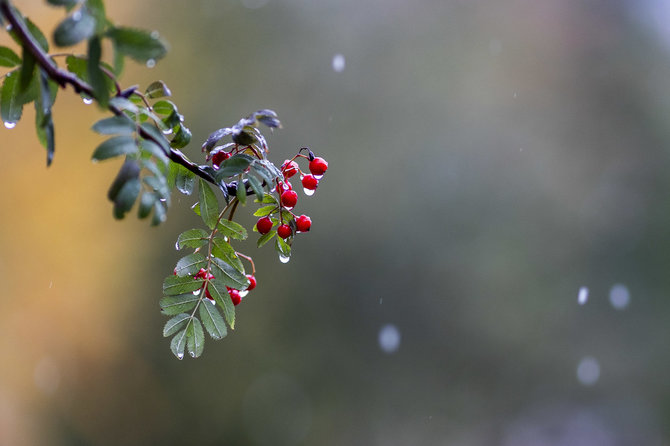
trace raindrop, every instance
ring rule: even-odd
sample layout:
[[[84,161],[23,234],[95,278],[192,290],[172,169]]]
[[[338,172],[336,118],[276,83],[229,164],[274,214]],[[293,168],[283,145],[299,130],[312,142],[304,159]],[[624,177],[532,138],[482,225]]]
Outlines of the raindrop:
[[[279,256],[279,258],[280,262],[285,264],[289,262],[290,260],[290,256],[284,256],[284,255],[280,253]]]
[[[182,360],[184,356],[184,354],[182,353],[178,353],[177,358],[180,360]]]
[[[190,356],[194,358],[196,357],[194,356],[196,356],[194,351],[192,351],[191,353],[190,351]]]
[[[395,325],[391,324],[387,324],[382,327],[379,332],[378,336],[378,340],[380,348],[386,353],[393,353],[398,350],[400,343],[401,338],[400,333],[398,329]]]
[[[322,179],[324,175],[313,175],[317,180],[321,180]]]
[[[93,99],[91,98],[86,97],[82,98],[83,102],[85,105],[89,105],[93,103]]]
[[[81,11],[77,11],[73,13],[72,18],[72,19],[76,21],[81,20],[82,16],[82,15]]]
[[[5,121],[4,124],[4,126],[8,129],[12,129],[16,126],[16,122],[9,121]]]
[[[152,34],[150,34],[153,39],[158,39],[159,37],[159,32],[155,30],[150,33]]]
[[[241,290],[240,289],[239,294],[241,298],[247,297],[245,296],[248,295],[249,291],[247,290]]]
[[[310,196],[314,195],[315,191],[316,190],[312,189],[303,188],[304,192],[306,196]]]
[[[609,295],[609,299],[611,304],[615,309],[619,310],[623,310],[627,308],[630,303],[630,294],[628,289],[625,285],[619,284],[615,284],[611,289]]]
[[[587,386],[591,386],[595,384],[599,379],[600,375],[600,366],[597,360],[593,357],[587,356],[582,359],[579,363],[577,367],[576,373],[578,379],[581,384]]]
[[[335,72],[342,72],[345,68],[346,63],[343,55],[338,53],[333,56],[332,63],[332,67]]]
[[[289,210],[289,211],[293,209],[294,208],[293,206],[289,207],[290,206],[284,206],[284,209]]]
[[[589,294],[589,289],[584,286],[579,289],[578,298],[578,303],[579,305],[583,305],[587,302]]]
[[[157,62],[153,59],[149,59],[146,61],[146,65],[148,68],[152,68],[155,67],[156,63]]]
[[[5,28],[8,32],[12,30],[12,25],[10,24],[8,24]]]
[[[178,240],[176,243],[175,241],[175,249],[178,250],[180,249],[179,246]]]
[[[162,198],[158,200],[161,202],[166,202],[167,201],[166,198]]]
[[[169,128],[162,130],[162,133],[166,135],[169,135],[173,133],[173,129],[172,128]]]
[[[194,295],[198,295],[200,293],[200,289],[196,290],[191,293]]]

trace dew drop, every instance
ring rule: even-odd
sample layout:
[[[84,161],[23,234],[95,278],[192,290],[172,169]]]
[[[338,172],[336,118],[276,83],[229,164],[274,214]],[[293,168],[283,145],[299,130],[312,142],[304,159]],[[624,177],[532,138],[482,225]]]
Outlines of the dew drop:
[[[312,175],[316,178],[314,179],[320,180],[322,179],[324,175]]]
[[[248,296],[249,291],[247,290],[241,290],[239,293],[240,297],[242,298],[246,297],[247,294]]]
[[[155,67],[156,63],[157,62],[153,59],[148,59],[146,63],[146,65],[148,68],[152,68]]]
[[[587,302],[589,294],[589,289],[584,286],[579,289],[578,298],[578,303],[579,305],[583,305]]]
[[[285,211],[286,210],[290,210],[289,211],[293,209],[295,207],[284,206]]]
[[[198,290],[192,292],[193,295],[198,295],[200,292],[199,288]]]
[[[5,120],[4,125],[7,129],[12,129],[16,126],[16,122],[6,121]]]
[[[173,129],[172,128],[169,128],[162,130],[162,133],[166,135],[169,135],[173,133]]]
[[[345,68],[346,63],[345,59],[343,55],[338,53],[333,56],[332,63],[332,67],[335,72],[342,72]]]
[[[89,105],[93,103],[93,99],[92,98],[84,97],[82,100],[85,105]]]
[[[178,353],[177,358],[180,360],[182,360],[184,356],[184,354],[182,353]]]
[[[279,256],[279,258],[280,262],[285,264],[289,262],[290,260],[290,256],[284,256],[284,255],[280,253]]]
[[[195,352],[191,351],[193,352],[190,352],[190,356],[194,358],[195,358],[196,354],[195,356]]]
[[[310,196],[314,195],[315,191],[315,190],[304,188],[303,189],[306,196]]]
[[[81,20],[82,16],[82,15],[81,11],[77,11],[73,13],[72,18],[72,19],[76,21]]]
[[[180,249],[179,246],[178,240],[176,243],[175,241],[175,249],[178,250]]]
[[[10,24],[8,24],[5,28],[8,32],[12,30],[12,25]]]
[[[164,203],[165,202],[167,201],[166,198],[162,198],[160,199],[159,200],[159,201]]]
[[[150,33],[152,34],[150,34],[153,39],[158,39],[159,37],[159,32],[155,30]]]

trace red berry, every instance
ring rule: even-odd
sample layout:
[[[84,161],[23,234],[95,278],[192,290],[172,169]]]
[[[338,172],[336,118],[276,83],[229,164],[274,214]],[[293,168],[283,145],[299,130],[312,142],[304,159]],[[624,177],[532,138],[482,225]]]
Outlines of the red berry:
[[[312,175],[305,175],[302,179],[302,184],[304,188],[310,190],[314,190],[317,188],[318,184],[318,180]]]
[[[236,306],[241,302],[241,298],[239,290],[235,289],[229,289],[228,292],[234,305]]]
[[[281,202],[284,207],[288,208],[292,208],[296,205],[298,196],[296,192],[292,190],[287,190],[289,191],[284,191],[281,195]]]
[[[257,229],[260,234],[267,234],[271,230],[273,226],[273,222],[270,218],[266,216],[267,217],[263,217],[258,220],[256,225]]]
[[[208,289],[206,289],[205,292],[206,298],[207,298],[213,301],[214,303],[214,300],[210,293]]]
[[[256,286],[257,282],[254,276],[252,275],[246,275],[247,279],[249,280],[250,284],[246,289],[248,291],[249,291],[253,290]]]
[[[215,278],[213,274],[209,273],[203,268],[201,268],[198,272],[194,277],[194,278],[199,279],[206,279],[211,280]]]
[[[324,159],[320,157],[315,157],[309,164],[309,170],[313,175],[320,176],[324,174],[328,168],[328,163]]]
[[[295,219],[297,231],[300,232],[306,232],[310,230],[311,226],[311,218],[305,215],[301,215]]]
[[[277,232],[279,236],[283,239],[286,239],[291,236],[292,232],[292,230],[290,226],[286,224],[283,224],[278,227]]]
[[[281,195],[284,191],[292,190],[292,184],[288,181],[284,181],[286,182],[279,181],[277,189]]]
[[[284,164],[282,166],[282,171],[284,175],[285,178],[287,179],[293,176],[298,172],[299,168],[298,164],[294,161],[285,160]]]
[[[212,156],[212,163],[214,167],[218,169],[219,168],[221,163],[229,158],[230,158],[231,154],[222,150],[221,150],[217,152]]]

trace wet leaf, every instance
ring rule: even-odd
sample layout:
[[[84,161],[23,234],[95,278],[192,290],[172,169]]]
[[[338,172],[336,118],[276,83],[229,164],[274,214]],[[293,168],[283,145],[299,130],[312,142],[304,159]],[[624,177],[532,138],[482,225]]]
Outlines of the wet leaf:
[[[212,229],[216,226],[219,212],[217,199],[214,193],[210,187],[204,180],[200,179],[199,182],[199,208],[201,215],[201,217],[206,225],[211,229]]]
[[[190,317],[190,315],[185,313],[180,313],[167,321],[163,329],[163,336],[167,337],[173,334],[182,328],[186,324]]]
[[[153,82],[146,88],[145,93],[147,97],[152,99],[164,97],[171,97],[171,92],[167,86],[163,81],[158,80]]]
[[[120,135],[132,135],[135,131],[136,127],[133,121],[125,115],[115,116],[109,118],[105,118],[95,123],[92,127],[94,131],[100,134],[107,135],[119,134]]]
[[[257,217],[263,217],[271,214],[274,212],[278,211],[278,208],[275,204],[271,205],[264,206],[255,211],[253,215]]]
[[[239,224],[233,221],[227,220],[221,220],[218,225],[217,229],[222,235],[230,237],[239,240],[243,240],[247,238],[247,232],[245,228]]]
[[[90,14],[87,8],[83,7],[74,12],[58,25],[54,32],[53,38],[56,45],[63,47],[74,45],[93,36],[96,30],[96,21],[94,16]]]
[[[140,202],[138,208],[138,217],[141,219],[145,218],[149,216],[151,212],[151,210],[155,203],[158,199],[154,193],[150,192],[144,192],[141,197]]]
[[[187,347],[190,355],[195,358],[200,356],[202,354],[204,347],[204,333],[203,328],[200,321],[196,318],[192,318],[186,330],[187,338]]]
[[[100,67],[102,51],[100,38],[94,37],[88,40],[88,80],[93,89],[94,96],[97,100],[102,108],[106,108],[109,101],[109,92],[107,78]]]
[[[184,356],[184,352],[186,344],[186,328],[178,333],[174,336],[171,342],[171,350],[176,357],[181,360]]]
[[[140,168],[136,161],[127,159],[124,163],[112,183],[108,192],[108,199],[114,202],[124,184],[130,180],[139,178]]]
[[[220,258],[243,274],[245,271],[242,263],[235,251],[229,243],[220,237],[215,237],[213,240],[212,255]]]
[[[21,59],[14,51],[9,48],[0,45],[0,66],[5,67],[15,67],[21,64]]]
[[[213,339],[217,340],[221,339],[227,335],[227,329],[223,318],[217,309],[215,304],[210,302],[207,298],[200,305],[199,309],[201,320],[207,331]]]
[[[245,171],[253,161],[255,159],[248,155],[242,154],[237,154],[226,160],[222,163],[219,169],[216,173],[217,180],[220,180],[244,173]]]
[[[195,174],[184,167],[178,164],[178,169],[176,173],[175,185],[180,192],[185,195],[192,195],[195,185]]]
[[[249,284],[249,282],[245,275],[239,271],[234,267],[225,261],[226,260],[215,257],[212,259],[213,273],[217,280],[221,281],[224,284],[232,288],[239,289],[245,289]]]
[[[137,178],[125,182],[114,199],[114,217],[118,219],[124,218],[126,213],[131,209],[137,198],[141,189],[141,181]]]
[[[273,237],[277,235],[277,233],[276,229],[274,229],[269,232],[261,236],[257,242],[257,247],[261,247],[271,240]]]
[[[178,276],[195,275],[201,268],[205,268],[207,265],[207,261],[203,255],[199,253],[194,253],[181,258],[177,263],[176,268],[176,272]]]
[[[116,50],[140,62],[146,62],[151,59],[157,60],[165,56],[167,52],[167,44],[155,34],[142,30],[124,27],[112,27],[107,32],[107,36],[111,38],[114,44]]]
[[[199,293],[194,295],[193,293],[188,293],[175,296],[163,297],[159,302],[163,315],[173,315],[192,310],[200,299]]]
[[[190,141],[192,137],[191,131],[187,127],[180,125],[174,137],[170,143],[171,147],[178,148],[182,148],[186,146]]]
[[[199,279],[195,279],[189,276],[169,276],[164,280],[163,287],[163,293],[167,296],[182,294],[197,290],[202,287],[204,281]]]
[[[209,236],[207,232],[202,229],[190,229],[180,234],[177,240],[176,245],[178,249],[189,248],[198,248],[202,246],[207,243]]]
[[[229,294],[228,293],[225,283],[217,279],[215,279],[209,283],[208,289],[211,295],[222,309],[226,321],[233,330],[235,326],[235,309]]]
[[[95,160],[99,161],[122,155],[137,153],[138,149],[135,140],[129,136],[118,136],[107,140],[97,147],[92,157]]]

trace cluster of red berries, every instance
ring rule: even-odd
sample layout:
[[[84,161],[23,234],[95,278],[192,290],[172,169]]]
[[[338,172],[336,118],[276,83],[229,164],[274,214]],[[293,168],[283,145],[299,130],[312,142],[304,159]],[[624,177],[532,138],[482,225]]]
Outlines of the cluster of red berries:
[[[242,290],[226,287],[229,295],[234,305],[236,306],[240,303],[242,299],[247,293],[255,288],[257,283],[255,277],[252,275],[246,275],[246,276],[250,283],[246,289]],[[213,274],[209,273],[202,267],[194,276],[195,279],[212,280],[216,277]],[[213,302],[214,300],[210,293],[208,289],[205,289],[205,296]]]
[[[319,181],[328,169],[328,164],[322,157],[315,157],[310,150],[309,156],[298,154],[292,160],[287,160],[282,164],[281,169],[283,176],[283,180],[277,180],[276,190],[280,198],[279,215],[279,220],[273,220],[270,216],[266,216],[259,219],[256,224],[256,228],[260,234],[266,234],[270,232],[274,226],[276,221],[279,225],[277,231],[278,236],[283,239],[287,239],[292,236],[294,232],[306,232],[310,230],[311,226],[311,218],[305,215],[297,216],[290,211],[296,206],[298,199],[298,194],[294,191],[289,179],[300,173],[301,181],[306,195],[313,195],[318,185]],[[294,160],[300,157],[305,158],[309,160],[309,168],[310,174],[304,174],[300,169],[298,163]],[[290,222],[285,221],[281,209],[288,211],[294,217]]]

